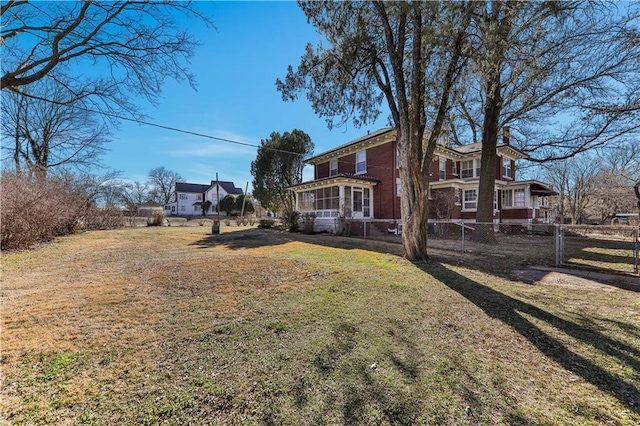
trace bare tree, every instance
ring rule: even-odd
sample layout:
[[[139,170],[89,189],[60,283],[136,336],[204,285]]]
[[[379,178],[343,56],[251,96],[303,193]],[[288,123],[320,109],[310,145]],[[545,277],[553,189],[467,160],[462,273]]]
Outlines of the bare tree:
[[[143,97],[155,104],[159,99],[162,83],[167,77],[186,81],[195,88],[194,76],[186,69],[197,43],[181,25],[181,17],[195,18],[212,28],[211,21],[200,13],[192,2],[156,1],[130,1],[108,2],[77,1],[65,2],[32,2],[11,0],[2,3],[0,13],[2,24],[0,44],[3,61],[2,65],[1,88],[26,95],[24,88],[42,79],[51,79],[67,91],[66,102],[90,97],[94,108],[109,113],[126,111],[134,116],[140,115],[129,99]],[[79,65],[92,65],[92,73],[83,72]]]
[[[178,182],[184,182],[184,178],[178,173],[167,169],[163,166],[150,170],[148,174],[148,184],[150,188],[149,193],[150,198],[154,201],[161,204],[166,204],[175,201],[175,184]]]
[[[600,172],[598,165],[598,159],[588,154],[584,154],[574,158],[556,161],[547,165],[545,175],[547,179],[559,193],[559,212],[562,219],[569,217],[574,224],[583,220],[588,216],[587,211],[595,205],[597,198],[597,194],[599,187],[598,176]]]
[[[81,170],[97,163],[97,159],[104,150],[104,144],[108,142],[110,135],[108,128],[97,114],[69,106],[67,102],[67,91],[52,81],[41,81],[31,84],[24,93],[33,93],[36,97],[30,97],[7,91],[2,91],[2,124],[3,156],[11,157],[16,171],[20,172],[23,168],[41,179],[45,177],[49,169],[61,167],[74,167]],[[85,100],[76,100],[75,106],[83,105]],[[54,102],[42,100],[48,99]]]

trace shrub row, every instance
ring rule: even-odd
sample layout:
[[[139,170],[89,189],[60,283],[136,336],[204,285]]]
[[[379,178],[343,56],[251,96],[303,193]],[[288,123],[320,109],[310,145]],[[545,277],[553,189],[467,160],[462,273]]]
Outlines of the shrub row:
[[[28,248],[38,243],[49,241],[55,237],[72,233],[79,229],[104,229],[123,226],[122,212],[115,208],[97,208],[87,185],[71,176],[61,177],[51,177],[39,180],[13,173],[5,172],[1,174],[0,197],[0,208],[1,216],[0,229],[2,249]]]

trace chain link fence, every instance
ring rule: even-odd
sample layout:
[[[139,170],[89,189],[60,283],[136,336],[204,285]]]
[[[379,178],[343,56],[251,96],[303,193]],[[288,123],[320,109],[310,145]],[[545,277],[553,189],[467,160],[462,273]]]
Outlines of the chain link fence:
[[[577,226],[550,224],[524,224],[482,223],[458,221],[434,221],[429,224],[428,233],[428,247],[438,250],[449,250],[486,256],[487,261],[509,264],[558,266],[563,265],[614,273],[638,273],[638,229],[633,226]]]

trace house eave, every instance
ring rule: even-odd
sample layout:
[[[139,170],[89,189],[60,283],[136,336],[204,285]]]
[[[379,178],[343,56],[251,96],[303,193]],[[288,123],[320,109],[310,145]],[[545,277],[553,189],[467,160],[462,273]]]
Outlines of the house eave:
[[[375,186],[379,181],[378,179],[373,177],[361,178],[357,176],[345,176],[334,176],[310,181],[288,187],[287,189],[295,192],[302,191],[324,187],[349,184],[352,185]]]
[[[397,133],[395,129],[389,128],[385,128],[337,147],[331,150],[322,153],[305,160],[305,163],[317,165],[345,155],[384,144],[395,140]]]

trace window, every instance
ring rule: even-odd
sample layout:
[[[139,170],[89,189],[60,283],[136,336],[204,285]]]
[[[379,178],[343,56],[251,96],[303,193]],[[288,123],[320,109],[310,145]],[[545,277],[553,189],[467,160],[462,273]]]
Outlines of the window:
[[[458,174],[457,162],[453,161],[452,164],[452,174],[457,176]]]
[[[184,212],[185,210],[186,212],[186,206],[182,205],[181,207],[180,205],[180,210]]]
[[[397,147],[396,149],[396,167],[399,168],[400,168],[400,151]]]
[[[503,177],[512,178],[512,173],[511,160],[504,158],[502,158],[502,175]]]
[[[328,187],[316,190],[315,193],[315,210],[339,210],[339,186],[334,186],[332,187]]]
[[[196,196],[196,200],[198,201],[202,201],[202,194],[197,194]]]
[[[187,194],[181,193],[179,195],[179,199],[186,200],[188,198]]]
[[[439,161],[439,180],[446,180],[446,159],[442,158],[440,158]]]
[[[354,188],[353,193],[353,211],[354,213],[358,213],[363,211],[363,193],[361,188]]]
[[[479,177],[480,176],[481,164],[481,159],[476,159],[475,161],[474,159],[475,169],[475,177]]]
[[[473,160],[468,160],[470,161],[462,161],[461,164],[461,177],[464,178],[468,178],[473,177]]]
[[[458,205],[460,204],[461,196],[461,190],[459,189],[454,189],[454,201],[456,205]]]
[[[515,189],[503,190],[502,197],[502,203],[503,207],[525,207],[525,191],[524,187],[519,189]]]
[[[402,195],[402,189],[401,182],[400,178],[396,178],[396,195],[397,197],[401,197]]]
[[[524,188],[520,189],[514,189],[514,194],[513,199],[514,203],[514,207],[524,207],[525,205],[525,192]]]
[[[464,209],[476,209],[477,205],[477,189],[474,189],[470,190],[464,190]]]
[[[513,207],[513,191],[511,190],[503,190],[502,195],[502,206],[505,207]]]
[[[364,188],[363,193],[363,216],[366,217],[370,217],[370,189],[368,188]]]
[[[332,160],[330,161],[329,172],[329,176],[336,176],[338,173],[338,163],[337,158],[336,160]]]
[[[355,169],[356,174],[365,173],[366,173],[366,151],[360,151],[356,153],[356,171]]]

